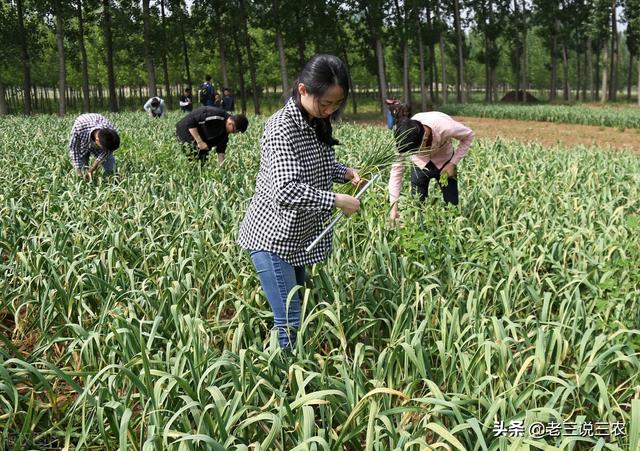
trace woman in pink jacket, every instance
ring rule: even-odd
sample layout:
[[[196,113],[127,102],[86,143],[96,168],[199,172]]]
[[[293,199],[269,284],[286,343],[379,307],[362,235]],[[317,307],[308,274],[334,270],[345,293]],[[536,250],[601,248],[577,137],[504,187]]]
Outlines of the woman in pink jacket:
[[[428,193],[428,187],[431,179],[436,179],[442,191],[444,202],[458,205],[458,188],[456,176],[456,168],[460,161],[467,152],[473,140],[473,131],[444,113],[434,111],[415,114],[411,119],[400,120],[394,132],[399,153],[414,152],[411,158],[411,192],[419,194],[421,200],[425,199]],[[398,162],[392,165],[389,183],[389,194],[392,207],[389,219],[394,220],[399,218],[398,205],[404,169],[404,162]],[[444,170],[448,176],[448,182],[446,186],[440,185],[439,177]],[[457,149],[453,149],[452,139],[459,141]]]

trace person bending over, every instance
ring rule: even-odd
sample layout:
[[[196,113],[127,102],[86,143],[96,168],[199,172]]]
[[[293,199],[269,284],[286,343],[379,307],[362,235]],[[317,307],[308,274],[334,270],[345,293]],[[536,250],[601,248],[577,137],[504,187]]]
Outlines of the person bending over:
[[[77,117],[70,132],[69,151],[69,157],[77,175],[91,179],[98,167],[103,166],[105,174],[109,175],[115,173],[116,162],[113,153],[120,145],[120,136],[111,122],[99,114],[87,113]],[[95,156],[95,161],[89,166],[90,155]]]
[[[165,107],[164,100],[159,97],[152,97],[145,103],[143,107],[149,116],[153,118],[158,118],[163,117],[165,111]]]
[[[243,114],[231,115],[219,107],[202,106],[194,110],[181,119],[176,125],[176,133],[179,140],[186,144],[186,150],[203,164],[206,162],[211,148],[215,147],[218,161],[220,165],[224,162],[227,145],[230,134],[247,131],[248,119]]]
[[[432,179],[436,179],[442,192],[445,203],[457,205],[459,201],[457,177],[457,167],[461,160],[466,154],[473,140],[474,135],[472,130],[444,113],[434,111],[419,113],[408,119],[403,119],[398,122],[395,131],[395,136],[397,148],[400,153],[411,152],[411,193],[417,193],[423,202],[427,197],[429,184]],[[388,187],[390,200],[392,207],[390,214],[390,220],[394,221],[399,218],[398,200],[400,195],[405,164],[401,161],[392,165]],[[443,172],[447,172],[447,184],[440,184],[440,177]],[[460,142],[455,150],[452,143],[454,139]]]

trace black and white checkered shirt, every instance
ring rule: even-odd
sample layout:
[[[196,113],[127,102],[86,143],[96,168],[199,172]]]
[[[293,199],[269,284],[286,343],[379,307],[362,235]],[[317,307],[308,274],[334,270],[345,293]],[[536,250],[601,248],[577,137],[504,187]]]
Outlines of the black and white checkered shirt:
[[[308,253],[304,250],[322,231],[332,214],[335,196],[331,190],[333,181],[344,183],[347,167],[335,161],[334,148],[319,141],[314,130],[304,118],[292,99],[267,121],[261,141],[261,157],[255,192],[239,230],[238,244],[247,250],[260,250],[272,252],[293,266],[302,266],[324,260],[332,249],[332,234],[328,233],[313,250]]]
[[[79,115],[75,121],[71,130],[69,146],[69,156],[75,169],[82,169],[85,163],[84,160],[90,154],[94,154],[97,161],[102,161],[108,156],[109,152],[98,148],[91,139],[91,134],[94,130],[106,128],[115,130],[115,127],[104,117],[98,114],[90,113]]]

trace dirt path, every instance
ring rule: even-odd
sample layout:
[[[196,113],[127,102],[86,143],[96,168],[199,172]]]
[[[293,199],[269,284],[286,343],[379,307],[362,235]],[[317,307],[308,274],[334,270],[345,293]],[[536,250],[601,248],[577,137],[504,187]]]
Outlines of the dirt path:
[[[514,139],[527,142],[534,142],[549,146],[559,145],[569,147],[578,145],[595,146],[605,149],[613,149],[620,150],[627,148],[640,153],[640,129],[621,129],[597,126],[516,120],[510,119],[500,119],[460,116],[454,116],[454,118],[473,129],[477,137],[494,139],[498,137],[509,139]],[[373,125],[385,126],[382,121],[370,121],[361,121]]]
[[[595,146],[607,149],[621,149],[628,148],[640,153],[640,129],[621,129],[597,126],[514,120],[510,119],[499,119],[458,116],[454,118],[472,128],[478,137],[494,138],[498,137],[518,139],[524,141],[541,143],[546,146],[553,146],[557,144],[570,147],[578,145]]]

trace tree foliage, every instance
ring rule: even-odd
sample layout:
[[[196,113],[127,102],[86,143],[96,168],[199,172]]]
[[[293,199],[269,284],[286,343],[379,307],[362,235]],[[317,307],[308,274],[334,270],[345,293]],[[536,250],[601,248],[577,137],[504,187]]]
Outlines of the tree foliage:
[[[210,73],[218,87],[227,82],[237,95],[243,83],[249,99],[251,91],[249,45],[255,64],[256,90],[261,93],[275,92],[283,86],[276,35],[279,30],[285,57],[284,69],[289,82],[293,81],[304,62],[316,52],[336,53],[348,62],[354,86],[377,90],[382,76],[394,90],[402,86],[405,48],[409,59],[409,84],[416,89],[423,78],[433,88],[445,62],[447,81],[455,80],[459,58],[451,2],[432,0],[321,1],[277,0],[246,0],[243,5],[247,21],[246,40],[238,2],[211,2],[203,0],[149,0],[149,55],[155,66],[156,83],[161,90],[168,85],[179,87],[199,82]],[[591,51],[594,59],[604,65],[604,45],[610,39],[613,2],[609,0],[460,0],[463,35],[462,60],[465,66],[465,84],[471,87],[516,86],[526,61],[526,75],[533,89],[548,89],[551,82],[550,66],[553,58],[559,58],[562,46],[566,47],[568,81],[575,85],[585,69],[584,56]],[[145,56],[143,13],[140,2],[132,0],[110,0],[115,88],[130,87],[136,92],[148,82]],[[22,0],[26,43],[30,54],[31,86],[52,87],[58,85],[58,61],[55,42],[55,2],[51,0]],[[103,9],[106,0],[83,0],[84,35],[91,92],[108,87]],[[16,1],[1,0],[0,8],[0,80],[6,87],[21,87],[24,76],[21,57]],[[78,90],[82,83],[78,9],[79,0],[63,2],[67,85]],[[623,19],[627,24],[619,60],[628,66],[628,55],[638,55],[640,46],[640,0],[623,0]],[[421,39],[423,45],[425,74],[420,74],[418,48]],[[438,50],[441,35],[445,37],[444,62]],[[631,70],[635,75],[638,68],[622,66],[619,71]],[[383,49],[381,56],[375,51],[378,39]],[[166,56],[167,74],[160,65]],[[164,22],[161,16],[161,5],[164,9]]]

